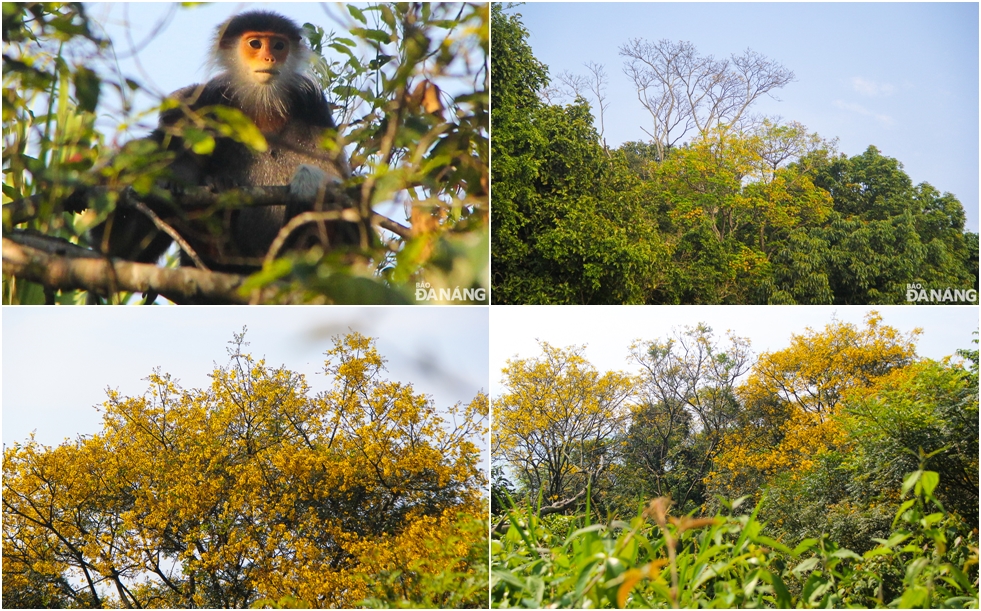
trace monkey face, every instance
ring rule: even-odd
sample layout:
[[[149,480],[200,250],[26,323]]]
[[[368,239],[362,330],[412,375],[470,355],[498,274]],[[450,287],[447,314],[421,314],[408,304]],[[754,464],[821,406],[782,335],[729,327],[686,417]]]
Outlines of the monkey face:
[[[291,45],[289,39],[282,35],[272,32],[244,32],[241,37],[239,43],[239,53],[242,67],[255,83],[266,84],[275,80],[286,68],[291,49]]]

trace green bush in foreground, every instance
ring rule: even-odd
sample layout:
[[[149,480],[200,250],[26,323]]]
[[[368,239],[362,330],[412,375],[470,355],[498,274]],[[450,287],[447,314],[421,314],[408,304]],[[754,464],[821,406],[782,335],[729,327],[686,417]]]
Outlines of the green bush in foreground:
[[[590,524],[588,499],[584,516],[539,516],[535,510],[509,512],[508,530],[492,542],[492,600],[494,607],[624,607],[637,608],[704,607],[709,608],[806,607],[978,608],[978,529],[972,529],[956,514],[947,513],[934,494],[940,475],[921,469],[907,475],[889,539],[876,539],[877,546],[861,555],[839,547],[827,537],[805,539],[793,548],[764,534],[765,525],[757,520],[758,505],[750,515],[734,515],[742,499],[725,505],[725,512],[710,518],[669,516],[669,499],[657,498],[628,523]]]

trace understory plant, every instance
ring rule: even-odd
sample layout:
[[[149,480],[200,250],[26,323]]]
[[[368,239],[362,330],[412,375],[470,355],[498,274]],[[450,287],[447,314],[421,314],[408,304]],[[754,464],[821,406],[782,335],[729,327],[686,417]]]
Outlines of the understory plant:
[[[876,546],[861,555],[838,545],[827,535],[790,543],[768,536],[767,526],[757,518],[765,498],[748,513],[739,511],[747,497],[722,503],[722,509],[713,517],[672,516],[668,497],[655,498],[630,521],[593,522],[588,494],[583,514],[541,516],[537,509],[512,507],[492,543],[491,601],[496,608],[614,608],[799,608],[857,607],[892,608],[978,608],[978,533],[955,514],[947,512],[934,494],[940,474],[922,468],[907,475],[902,486],[902,497],[888,538],[875,540]]]

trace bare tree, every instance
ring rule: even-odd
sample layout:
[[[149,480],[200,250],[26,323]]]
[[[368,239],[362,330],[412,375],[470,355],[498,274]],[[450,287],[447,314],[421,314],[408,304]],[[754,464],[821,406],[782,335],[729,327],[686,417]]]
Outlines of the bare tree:
[[[576,74],[567,70],[558,75],[558,79],[563,87],[561,90],[564,96],[572,99],[579,98],[587,99],[584,93],[589,87],[588,79],[582,75]]]
[[[658,494],[671,494],[680,507],[684,507],[705,478],[727,429],[732,426],[739,408],[735,396],[736,381],[750,368],[751,354],[748,340],[728,333],[728,346],[716,340],[710,327],[700,322],[697,326],[674,330],[673,336],[662,340],[636,340],[630,347],[631,358],[641,369],[634,396],[638,401],[629,449],[636,464],[640,466]],[[674,480],[673,492],[667,480]]]
[[[608,81],[608,77],[603,65],[591,61],[584,64],[590,73],[588,83],[588,87],[590,91],[597,100],[597,108],[599,116],[599,136],[607,149],[604,136],[605,128],[605,111],[608,106],[605,92]]]
[[[745,112],[756,99],[793,81],[793,72],[760,54],[748,49],[741,55],[732,55],[729,59],[717,60],[712,56],[701,56],[690,42],[662,40],[654,43],[641,39],[632,39],[620,47],[620,55],[626,58],[623,70],[634,83],[639,101],[653,117],[653,131],[643,130],[653,139],[660,160],[667,149],[675,145],[693,129],[703,135],[716,128],[728,129],[749,119]]]
[[[599,124],[599,137],[606,147],[604,138],[605,126],[605,112],[609,105],[607,101],[606,90],[608,83],[608,76],[603,65],[592,61],[583,64],[589,70],[589,75],[576,74],[566,70],[559,74],[557,78],[559,85],[547,88],[542,94],[544,99],[550,104],[560,100],[581,98],[587,100],[595,97],[596,105],[594,111]]]

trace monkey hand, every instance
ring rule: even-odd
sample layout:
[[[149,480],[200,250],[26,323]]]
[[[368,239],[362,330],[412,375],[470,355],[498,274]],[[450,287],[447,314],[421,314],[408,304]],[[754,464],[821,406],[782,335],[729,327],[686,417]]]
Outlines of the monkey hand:
[[[301,164],[297,169],[291,179],[289,186],[289,193],[295,197],[307,199],[312,199],[316,197],[322,186],[331,182],[338,184],[342,182],[340,178],[335,175],[330,175],[320,168],[311,165]]]

